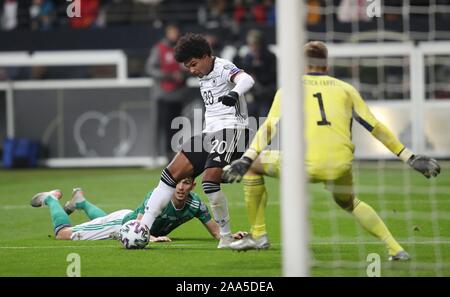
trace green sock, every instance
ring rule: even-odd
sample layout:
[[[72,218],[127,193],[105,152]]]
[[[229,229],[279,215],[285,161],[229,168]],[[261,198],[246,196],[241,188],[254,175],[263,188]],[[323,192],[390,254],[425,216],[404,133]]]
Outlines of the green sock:
[[[71,225],[69,217],[64,210],[60,204],[59,201],[53,198],[50,195],[45,198],[44,202],[49,208],[52,221],[54,228],[56,234],[60,227],[67,226],[71,226]]]
[[[96,218],[105,216],[108,214],[107,213],[95,205],[86,200],[85,200],[82,202],[76,203],[76,208],[79,209],[83,209],[90,220],[92,220]]]

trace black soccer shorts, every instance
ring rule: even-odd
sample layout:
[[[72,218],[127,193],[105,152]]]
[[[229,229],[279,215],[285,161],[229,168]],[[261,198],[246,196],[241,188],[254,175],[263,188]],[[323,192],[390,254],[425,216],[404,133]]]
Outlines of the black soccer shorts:
[[[182,145],[182,153],[186,156],[193,166],[194,170],[194,177],[196,177],[202,173],[205,169],[215,167],[222,168],[229,164],[233,161],[241,157],[247,148],[249,143],[249,138],[250,134],[248,129],[224,129],[213,133],[202,133],[195,135],[192,137]]]

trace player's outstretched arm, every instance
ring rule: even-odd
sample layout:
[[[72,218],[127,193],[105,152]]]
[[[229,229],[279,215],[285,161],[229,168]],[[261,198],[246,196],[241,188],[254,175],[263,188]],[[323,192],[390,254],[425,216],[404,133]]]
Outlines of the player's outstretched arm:
[[[374,136],[386,146],[387,148],[415,170],[423,174],[426,178],[435,177],[440,173],[440,167],[437,161],[427,156],[421,155],[417,155],[412,152],[406,148],[394,134],[385,126],[380,122],[375,122],[374,128],[371,132],[373,136]]]
[[[214,238],[218,240],[221,238],[220,233],[219,225],[213,220],[212,219],[205,223],[203,223],[203,224],[208,231],[212,236]],[[239,231],[233,234],[232,234],[234,239],[241,239],[249,234],[248,233],[248,232],[243,231]]]
[[[371,134],[376,137],[380,141],[390,150],[406,163],[414,169],[424,175],[426,178],[435,177],[440,173],[440,167],[436,160],[424,155],[417,155],[412,152],[406,148],[394,134],[385,126],[381,123],[377,122]]]
[[[220,230],[218,225],[214,220],[210,219],[210,220],[203,224],[208,231],[211,235],[212,237],[216,239],[220,239]]]
[[[156,237],[151,235],[150,238],[150,242],[171,242],[171,239],[169,237],[165,236],[160,236]]]
[[[258,130],[250,146],[241,158],[232,162],[231,164],[224,167],[222,175],[222,182],[227,183],[240,182],[242,178],[249,169],[254,161],[258,157],[262,150],[264,150],[275,135],[277,130],[276,127],[280,119],[281,99],[281,91],[279,90],[275,95],[272,105],[266,120]]]
[[[440,173],[440,167],[436,160],[423,155],[417,155],[406,148],[400,141],[384,124],[377,120],[363,100],[358,92],[352,87],[348,87],[349,94],[351,94],[354,106],[353,117],[365,127],[376,138],[381,142],[392,152],[414,169],[423,174],[426,178],[435,177]]]

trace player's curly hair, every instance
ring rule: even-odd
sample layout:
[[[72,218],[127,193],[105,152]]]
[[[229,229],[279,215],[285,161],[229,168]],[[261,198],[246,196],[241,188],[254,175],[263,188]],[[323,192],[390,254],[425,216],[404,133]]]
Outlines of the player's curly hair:
[[[188,33],[179,39],[174,49],[174,55],[177,62],[182,63],[186,62],[193,58],[201,58],[205,55],[212,56],[212,50],[210,45],[206,39],[202,36],[198,34]]]

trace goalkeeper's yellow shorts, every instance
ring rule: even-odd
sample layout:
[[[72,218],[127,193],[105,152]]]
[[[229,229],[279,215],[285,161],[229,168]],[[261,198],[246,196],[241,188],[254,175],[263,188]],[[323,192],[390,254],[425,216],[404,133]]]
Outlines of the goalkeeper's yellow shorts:
[[[265,150],[267,151],[262,151],[258,157],[263,169],[265,175],[267,176],[279,178],[280,174],[281,156],[281,152],[277,150]]]
[[[309,182],[314,183],[323,183],[326,189],[332,193],[334,198],[343,201],[347,201],[353,198],[353,178],[352,171],[350,165],[350,170],[346,170],[340,177],[333,179],[325,179],[309,176]],[[259,162],[261,163],[264,175],[279,178],[280,174],[281,156],[281,152],[277,150],[268,150],[266,151],[262,151],[259,157]]]

